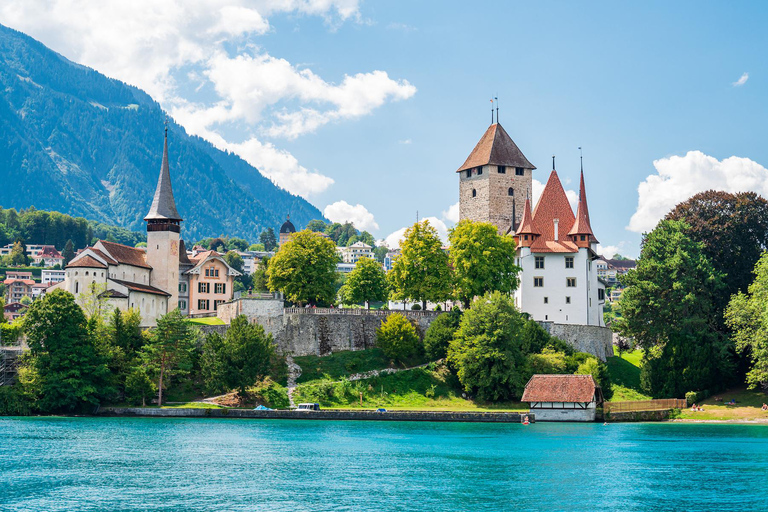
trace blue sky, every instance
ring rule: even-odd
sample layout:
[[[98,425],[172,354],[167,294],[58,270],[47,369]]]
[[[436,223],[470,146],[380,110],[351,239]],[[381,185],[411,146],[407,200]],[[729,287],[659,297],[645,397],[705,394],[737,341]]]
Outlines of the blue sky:
[[[585,175],[593,229],[604,246],[633,257],[639,253],[640,232],[650,228],[675,203],[706,187],[768,193],[766,130],[766,5],[761,2],[589,2],[436,2],[331,0],[237,1],[166,3],[146,9],[82,4],[78,10],[62,0],[47,0],[48,8],[31,10],[22,0],[12,0],[0,10],[1,22],[32,35],[71,59],[148,90],[190,131],[207,137],[217,145],[237,151],[281,185],[303,195],[334,218],[350,218],[382,239],[414,221],[417,213],[449,227],[454,217],[448,209],[458,201],[458,179],[455,172],[490,123],[490,97],[499,95],[501,122],[537,170],[533,178],[546,183],[554,153],[565,188],[578,188],[579,146],[584,148]]]

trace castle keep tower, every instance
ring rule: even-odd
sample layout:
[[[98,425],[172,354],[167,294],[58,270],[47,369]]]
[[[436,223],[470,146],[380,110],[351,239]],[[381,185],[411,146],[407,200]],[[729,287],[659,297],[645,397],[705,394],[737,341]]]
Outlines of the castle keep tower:
[[[464,163],[457,171],[460,178],[460,219],[469,219],[474,221],[489,222],[496,226],[500,234],[513,233],[522,221],[524,202],[532,193],[532,172],[536,167],[530,163],[504,129],[499,123],[494,123],[487,130]]]
[[[166,127],[161,170],[152,204],[148,214],[144,219],[147,223],[147,245],[146,262],[152,269],[150,280],[150,285],[167,292],[171,295],[168,299],[168,310],[174,310],[178,304],[180,223],[182,220],[176,207],[171,183],[168,160],[167,129]]]

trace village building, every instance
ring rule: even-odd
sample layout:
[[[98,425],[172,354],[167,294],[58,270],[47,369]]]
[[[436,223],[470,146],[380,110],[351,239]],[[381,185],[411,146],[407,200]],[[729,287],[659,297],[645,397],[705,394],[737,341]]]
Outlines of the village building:
[[[6,321],[10,322],[22,317],[26,312],[27,308],[28,307],[18,302],[12,302],[14,303],[6,304],[3,308],[3,314]]]
[[[41,283],[51,283],[55,284],[64,281],[66,273],[64,269],[50,269],[46,268],[41,270]]]
[[[200,253],[196,259],[190,259],[180,236],[182,218],[177,211],[171,183],[168,159],[167,130],[166,131],[160,176],[149,212],[144,219],[147,223],[147,248],[137,248],[102,240],[78,253],[66,267],[64,281],[55,285],[77,296],[84,293],[97,293],[112,307],[122,310],[136,309],[142,317],[141,326],[154,326],[159,317],[178,307],[183,314],[192,314],[200,309],[194,307],[196,298],[206,300],[211,312],[217,305],[232,298],[232,279],[239,274],[228,266],[221,256],[214,252]],[[219,267],[217,275],[209,280],[211,287],[201,287],[205,292],[198,297],[191,287],[199,282],[198,275],[206,264],[210,267]]]
[[[514,295],[517,306],[536,321],[597,326],[604,326],[602,311],[605,300],[605,284],[599,281],[593,262],[596,258],[597,241],[590,224],[583,172],[581,176],[579,200],[576,215],[572,210],[553,163],[553,167],[546,185],[535,207],[531,209],[532,171],[536,168],[527,159],[502,127],[497,123],[490,126],[465,162],[458,170],[460,177],[460,219],[493,223],[501,234],[513,234],[516,241],[516,264],[521,267],[519,286]]]
[[[33,292],[32,292],[35,282],[31,272],[21,271],[6,271],[6,278],[3,282],[6,291],[5,296],[5,304],[20,303],[24,297],[32,298]]]
[[[347,247],[337,247],[337,251],[342,259],[342,263],[352,264],[356,264],[359,259],[364,258],[373,259],[373,247],[360,241],[358,241]]]
[[[538,374],[531,377],[526,385],[521,401],[529,403],[530,412],[534,414],[537,422],[544,421],[594,421],[596,416],[596,409],[603,401],[602,391],[591,375],[574,375]]]
[[[290,220],[290,215],[288,215],[285,222],[282,225],[279,231],[279,245],[281,246],[290,239],[291,236],[296,232],[296,228]]]
[[[186,301],[183,310],[181,302],[179,306],[183,313],[187,310],[189,315],[214,314],[220,305],[233,297],[234,278],[242,274],[228,265],[221,254],[215,251],[207,251],[184,263],[188,268],[183,271],[183,277],[179,289],[181,294],[182,284],[186,294],[182,300]]]

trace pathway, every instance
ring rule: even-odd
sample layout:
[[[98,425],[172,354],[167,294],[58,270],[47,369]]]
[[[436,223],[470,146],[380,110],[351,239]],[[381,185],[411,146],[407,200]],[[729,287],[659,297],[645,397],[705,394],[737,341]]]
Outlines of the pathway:
[[[294,391],[296,387],[296,380],[301,376],[301,370],[300,366],[295,363],[291,355],[286,356],[286,363],[288,368],[287,385],[287,392],[289,400],[289,405],[292,409],[296,407],[293,396]]]

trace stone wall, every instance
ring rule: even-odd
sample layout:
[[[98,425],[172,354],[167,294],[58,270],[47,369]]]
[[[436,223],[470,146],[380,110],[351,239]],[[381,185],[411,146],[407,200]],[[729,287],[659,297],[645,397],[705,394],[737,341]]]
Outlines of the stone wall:
[[[538,322],[549,334],[565,341],[576,350],[592,354],[604,361],[609,357],[613,357],[612,331],[606,327],[584,325],[568,324],[561,324],[550,322]]]
[[[378,311],[326,309],[283,308],[282,301],[241,298],[219,306],[219,318],[228,323],[238,315],[243,314],[252,322],[258,323],[263,326],[266,332],[273,335],[279,352],[296,356],[311,355],[326,355],[334,352],[348,350],[362,350],[374,347],[376,339],[376,330],[389,315],[394,313],[403,314],[416,325],[417,332],[422,337],[433,320],[439,316],[440,312],[410,311]]]
[[[637,422],[660,421],[664,421],[669,420],[671,413],[671,409],[666,410],[646,411],[609,412],[604,414],[604,420],[608,422]]]

